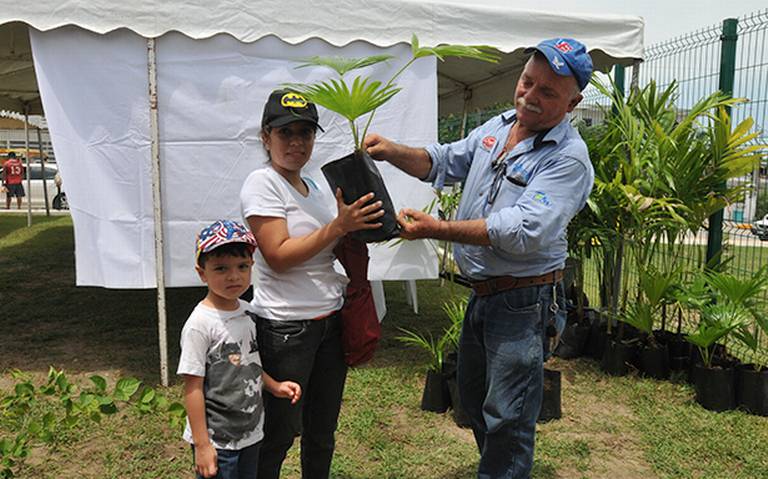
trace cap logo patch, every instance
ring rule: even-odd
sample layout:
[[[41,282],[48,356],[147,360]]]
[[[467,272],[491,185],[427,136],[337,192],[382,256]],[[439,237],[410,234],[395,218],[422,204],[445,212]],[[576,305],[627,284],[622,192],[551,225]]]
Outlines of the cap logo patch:
[[[495,137],[491,136],[487,136],[482,139],[482,143],[484,147],[488,150],[492,149],[496,142],[497,141]]]
[[[306,108],[308,103],[306,99],[301,95],[296,93],[291,92],[287,93],[281,97],[281,105],[285,108]]]
[[[558,57],[553,57],[551,60],[552,65],[558,70],[565,65]]]
[[[561,41],[556,44],[555,47],[556,48],[562,52],[565,53],[572,52],[573,48],[569,43],[565,41]]]

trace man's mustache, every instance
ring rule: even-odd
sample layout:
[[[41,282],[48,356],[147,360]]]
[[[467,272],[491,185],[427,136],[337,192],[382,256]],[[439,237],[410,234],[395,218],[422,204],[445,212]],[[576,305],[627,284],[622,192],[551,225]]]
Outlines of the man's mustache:
[[[525,109],[532,112],[539,114],[543,113],[542,112],[542,111],[538,106],[529,104],[526,102],[525,98],[521,97],[520,96],[517,100],[518,109]]]

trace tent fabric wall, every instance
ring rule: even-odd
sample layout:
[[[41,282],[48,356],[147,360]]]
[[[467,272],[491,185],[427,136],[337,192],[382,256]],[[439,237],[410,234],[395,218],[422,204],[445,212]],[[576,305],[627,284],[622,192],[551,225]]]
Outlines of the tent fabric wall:
[[[59,167],[67,188],[75,228],[77,284],[124,288],[155,287],[146,47],[145,39],[125,29],[100,36],[73,26],[46,32],[33,32],[31,37],[38,81]],[[397,56],[390,63],[368,69],[376,78],[385,78],[406,61],[409,52],[405,44],[382,49],[363,42],[353,42],[340,50],[317,38],[293,46],[273,36],[245,44],[226,34],[196,41],[178,33],[170,33],[157,40],[160,144],[165,243],[166,286],[200,285],[193,268],[194,237],[201,227],[219,218],[240,218],[238,193],[243,180],[251,170],[266,166],[266,157],[259,139],[261,112],[269,91],[287,81],[312,81],[330,76],[325,69],[294,69],[296,59],[314,55],[358,56],[384,52]],[[404,89],[376,115],[374,130],[414,145],[436,140],[437,97],[434,59],[423,59],[404,74],[399,82]],[[434,251],[426,242],[407,242],[397,246],[379,245],[373,246],[370,279],[415,279],[437,277],[437,263]],[[327,185],[318,169],[324,162],[351,152],[352,144],[348,124],[336,115],[321,109],[321,123],[327,132],[318,136],[313,158],[305,171],[322,186]],[[380,165],[397,207],[423,207],[434,198],[430,187],[386,165]]]

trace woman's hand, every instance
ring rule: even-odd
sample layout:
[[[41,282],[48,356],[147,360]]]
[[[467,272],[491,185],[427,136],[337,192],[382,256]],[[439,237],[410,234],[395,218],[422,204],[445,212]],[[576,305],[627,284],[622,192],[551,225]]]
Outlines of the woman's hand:
[[[350,205],[346,205],[343,200],[341,188],[337,188],[336,195],[338,214],[332,223],[339,236],[343,236],[351,232],[366,229],[376,229],[383,225],[379,222],[373,223],[371,222],[384,215],[384,211],[381,207],[383,203],[379,201],[367,204],[372,201],[374,197],[374,193],[369,193],[360,197]]]

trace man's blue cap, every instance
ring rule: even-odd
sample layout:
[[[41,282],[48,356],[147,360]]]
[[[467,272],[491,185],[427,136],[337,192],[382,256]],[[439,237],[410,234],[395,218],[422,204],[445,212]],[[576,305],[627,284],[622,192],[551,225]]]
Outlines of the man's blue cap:
[[[585,45],[571,38],[556,38],[542,41],[537,46],[526,48],[524,53],[528,54],[537,51],[541,52],[547,59],[553,71],[557,74],[563,76],[574,76],[577,81],[580,90],[583,90],[589,82],[592,74],[593,68],[592,60],[586,49]]]

